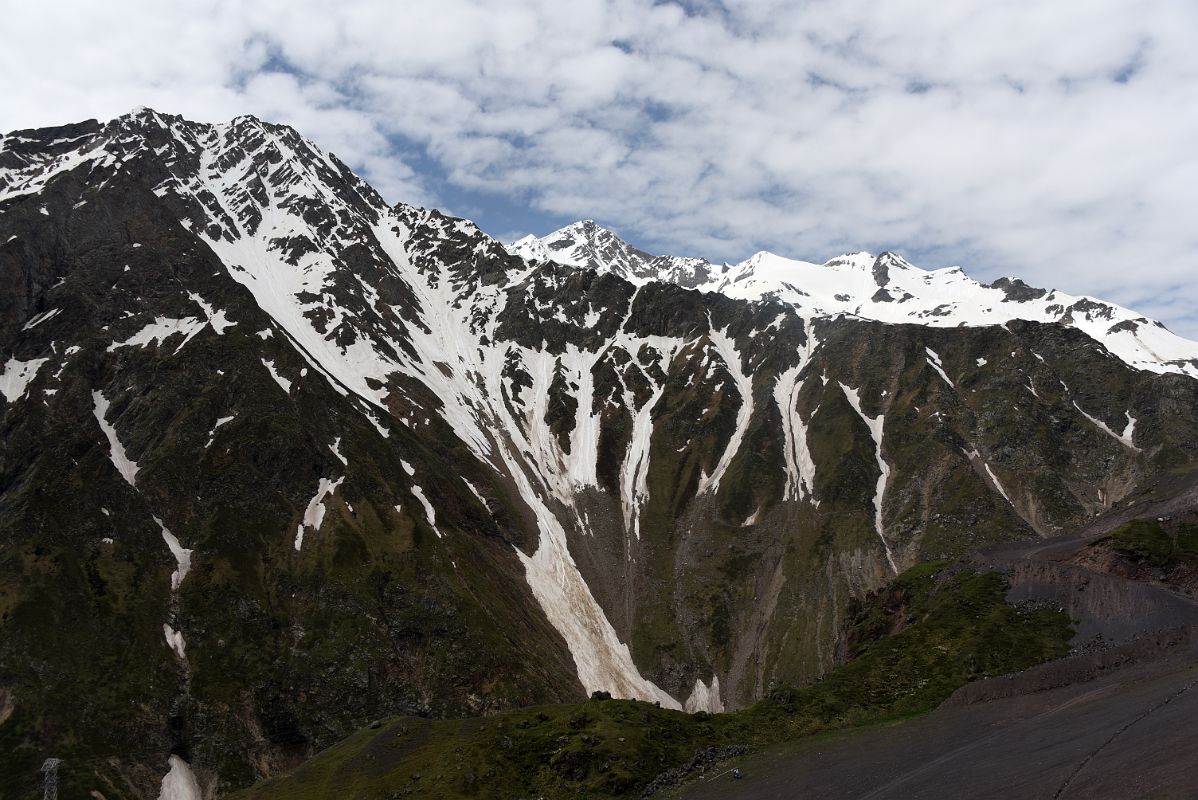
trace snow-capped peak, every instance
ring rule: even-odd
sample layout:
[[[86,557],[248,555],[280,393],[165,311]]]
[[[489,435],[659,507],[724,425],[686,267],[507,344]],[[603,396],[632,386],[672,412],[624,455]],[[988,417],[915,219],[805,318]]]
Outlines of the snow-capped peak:
[[[706,259],[671,256],[655,256],[628,244],[612,231],[589,219],[575,222],[543,237],[527,236],[510,246],[510,252],[527,259],[546,260],[603,272],[609,272],[638,285],[653,281],[673,283],[690,288],[710,282],[713,266]]]
[[[650,255],[622,241],[614,232],[585,219],[540,238],[528,236],[509,247],[513,254],[614,273],[636,283],[658,281],[750,301],[781,301],[807,317],[847,315],[894,324],[906,323],[937,327],[1001,325],[1015,319],[1068,325],[1082,330],[1131,366],[1156,372],[1178,372],[1198,378],[1198,343],[1178,337],[1158,323],[1123,307],[1093,298],[1035,288],[1014,277],[1004,277],[987,285],[970,278],[959,265],[927,271],[889,250],[876,255],[863,251],[843,254],[820,263],[791,259],[763,250],[736,264],[713,265],[705,259]]]

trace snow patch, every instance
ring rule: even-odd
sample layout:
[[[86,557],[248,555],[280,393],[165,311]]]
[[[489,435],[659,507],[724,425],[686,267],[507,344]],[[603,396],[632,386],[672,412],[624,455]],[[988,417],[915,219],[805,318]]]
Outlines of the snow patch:
[[[714,714],[724,712],[724,707],[720,693],[720,683],[717,675],[713,675],[710,685],[705,684],[702,680],[697,678],[693,689],[684,706],[684,710],[689,713],[703,711]]]
[[[951,388],[956,389],[955,385],[952,380],[948,377],[942,366],[942,362],[938,354],[930,348],[925,347],[926,357],[927,362]]]
[[[849,388],[842,383],[840,385],[846,397],[858,415],[865,423],[875,443],[875,454],[880,473],[876,487],[874,499],[876,532],[883,545],[888,563],[896,575],[898,571],[891,550],[885,538],[882,512],[884,495],[890,469],[882,454],[882,447],[885,416],[881,414],[871,418],[862,412],[858,390]]]
[[[345,479],[344,476],[333,482],[326,478],[321,478],[316,492],[306,507],[302,521],[297,527],[297,533],[294,544],[297,552],[301,550],[305,528],[310,528],[315,532],[319,531],[326,513],[324,502],[325,498],[332,495]]]
[[[390,431],[384,427],[378,417],[368,408],[361,408],[359,409],[378,432],[384,439],[389,438],[390,434]]]
[[[131,486],[136,487],[135,479],[139,468],[136,462],[129,459],[121,443],[113,426],[107,422],[106,417],[110,404],[100,391],[94,391],[92,395],[94,404],[93,413],[110,444],[110,459],[121,475]]]
[[[413,482],[410,491],[424,509],[428,523],[439,538],[444,538],[436,525],[436,517],[435,512],[420,486]],[[415,471],[413,467],[407,462],[401,459],[401,465],[410,477],[414,477]]]
[[[1128,422],[1120,438],[1129,447],[1139,450],[1134,444],[1134,431],[1137,420],[1130,414],[1130,410],[1125,412]]]
[[[424,509],[428,523],[439,538],[443,538],[442,534],[436,525],[436,517],[434,509],[419,485],[413,484],[410,491]]]
[[[158,517],[152,517],[160,528],[162,536],[177,564],[176,568],[171,577],[171,585],[172,591],[177,591],[190,569],[193,550],[182,547],[176,536],[169,531]]]
[[[0,372],[0,392],[5,398],[8,403],[13,403],[24,396],[28,386],[36,376],[42,365],[50,359],[45,358],[22,361],[10,357]]]
[[[665,390],[663,386],[656,388],[647,402],[634,415],[632,435],[621,470],[621,500],[625,526],[625,530],[633,533],[639,541],[640,528],[640,510],[642,505],[648,498],[648,489],[647,478],[649,467],[651,438],[653,432],[652,411]]]
[[[337,459],[341,461],[344,466],[348,466],[348,461],[342,454],[340,451],[340,447],[341,437],[336,437],[333,443],[329,445],[329,449]]]
[[[194,302],[201,307],[209,324],[218,335],[222,335],[227,329],[237,324],[228,320],[225,311],[221,310],[216,310],[199,295],[193,292],[189,292],[189,297]]]
[[[535,514],[541,534],[536,552],[530,556],[517,549],[517,555],[525,566],[527,582],[550,622],[563,637],[574,659],[580,682],[588,694],[600,690],[609,691],[615,697],[656,701],[669,708],[680,709],[680,704],[667,693],[640,675],[627,645],[622,643],[580,573],[568,549],[565,531],[557,518],[536,493],[524,471],[504,447],[501,455],[511,469],[519,493]]]
[[[207,450],[213,443],[216,430],[234,419],[236,415],[232,415],[218,418],[209,433],[209,437],[205,447]]]
[[[158,800],[203,800],[202,794],[196,778],[189,764],[178,756],[172,754],[168,759],[169,771],[162,779]]]
[[[163,629],[165,638],[168,645],[175,653],[181,661],[186,661],[185,650],[186,644],[183,635],[180,631],[176,631],[167,623],[163,623]]]
[[[54,308],[37,315],[29,320],[22,328],[22,332],[30,330],[44,322],[49,320],[61,313],[61,308]]]
[[[292,382],[282,377],[277,371],[273,361],[268,361],[265,359],[261,359],[261,363],[265,366],[274,380],[283,390],[286,394],[290,395]]]
[[[1128,423],[1122,434],[1115,432],[1102,421],[1084,411],[1074,400],[1073,403],[1074,407],[1093,424],[1105,433],[1136,453],[1142,450],[1134,444],[1133,438],[1136,419],[1126,412]]]
[[[981,458],[979,451],[975,449],[971,451],[963,451],[969,460],[981,463],[985,471],[996,489],[1010,505],[1014,506],[1013,502],[994,472],[990,466],[985,460]]]
[[[987,473],[993,482],[996,488],[999,492],[1009,504],[1014,505],[1008,494],[988,463],[983,461],[983,465]]]
[[[807,426],[795,406],[802,386],[799,380],[799,374],[819,344],[809,329],[808,341],[799,363],[781,373],[776,381],[773,392],[774,400],[779,410],[783,431],[786,478],[783,498],[793,499],[810,498],[818,506],[818,501],[814,500],[813,489],[815,466],[807,441]]]
[[[484,508],[490,510],[486,502],[479,490],[470,481],[463,478],[463,482],[469,490]]]
[[[702,477],[696,493],[701,494],[706,491],[717,491],[721,481],[729,466],[739,450],[750,423],[753,411],[753,396],[752,377],[744,372],[741,365],[741,359],[733,341],[723,332],[710,328],[708,336],[722,360],[735,385],[741,400],[737,413],[735,429],[710,476]],[[708,320],[710,326],[710,314]]]
[[[177,353],[207,324],[205,320],[189,317],[180,319],[158,317],[125,341],[113,341],[108,348],[109,353],[121,348],[134,346],[142,348],[152,344],[158,346],[165,343],[170,337],[181,334],[184,338],[171,354]]]

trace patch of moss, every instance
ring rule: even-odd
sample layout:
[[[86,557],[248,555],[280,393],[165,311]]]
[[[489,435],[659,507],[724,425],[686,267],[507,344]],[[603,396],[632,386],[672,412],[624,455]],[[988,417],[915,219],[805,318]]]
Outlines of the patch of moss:
[[[1198,561],[1198,526],[1187,524],[1180,525],[1175,538],[1157,520],[1143,519],[1130,522],[1111,532],[1110,537],[1113,548],[1137,561],[1160,567],[1172,566],[1184,562]]]
[[[1182,558],[1192,561],[1198,561],[1198,524],[1181,524],[1178,528],[1175,543],[1176,553]]]

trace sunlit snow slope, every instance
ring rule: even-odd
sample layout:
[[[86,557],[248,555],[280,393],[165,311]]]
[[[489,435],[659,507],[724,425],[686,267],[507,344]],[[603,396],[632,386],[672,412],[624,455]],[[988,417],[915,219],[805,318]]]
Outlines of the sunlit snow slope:
[[[610,271],[632,281],[663,281],[746,300],[778,299],[806,316],[848,315],[890,323],[911,323],[940,327],[999,325],[1015,319],[1066,324],[1082,330],[1132,367],[1159,372],[1172,371],[1198,377],[1198,344],[1173,334],[1161,324],[1125,308],[1090,297],[1033,288],[1015,278],[1004,278],[986,286],[971,278],[958,266],[930,271],[916,267],[894,253],[850,253],[819,264],[786,258],[764,251],[736,264],[712,264],[701,259],[650,255],[625,244],[614,233],[589,221],[578,222],[540,238],[527,237],[513,244],[512,251],[524,256]]]

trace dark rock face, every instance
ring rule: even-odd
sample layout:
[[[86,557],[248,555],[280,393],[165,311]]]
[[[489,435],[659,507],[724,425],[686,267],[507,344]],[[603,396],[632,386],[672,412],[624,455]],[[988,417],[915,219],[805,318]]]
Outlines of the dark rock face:
[[[952,329],[801,316],[783,302],[749,302],[684,288],[703,264],[687,262],[678,282],[634,284],[611,272],[517,258],[467,221],[404,205],[389,208],[367,184],[291,130],[246,117],[215,127],[147,111],[112,121],[9,134],[0,149],[0,636],[0,772],[36,785],[36,768],[50,754],[97,766],[64,774],[65,788],[117,797],[154,793],[172,752],[185,758],[203,785],[221,792],[272,774],[383,714],[455,715],[581,697],[598,689],[709,710],[751,703],[772,681],[797,682],[826,670],[848,598],[883,584],[893,569],[993,542],[1061,533],[1131,495],[1158,470],[1191,470],[1198,443],[1198,381],[1131,369],[1077,329],[1034,323]],[[879,288],[901,263],[880,258]]]
[[[892,257],[887,252],[878,256],[873,265],[872,270],[875,283],[882,289],[889,283],[889,268]]]
[[[1016,278],[1003,277],[993,282],[990,286],[1002,290],[1006,296],[1004,302],[1023,302],[1040,299],[1048,294],[1046,290],[1035,288]]]

